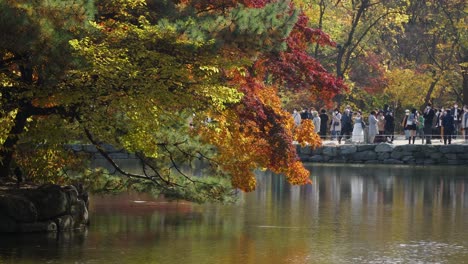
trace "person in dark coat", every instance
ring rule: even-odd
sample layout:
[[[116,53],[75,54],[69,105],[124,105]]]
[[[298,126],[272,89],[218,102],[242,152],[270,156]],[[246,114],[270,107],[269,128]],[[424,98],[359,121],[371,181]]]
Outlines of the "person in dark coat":
[[[341,125],[342,125],[341,129],[341,133],[346,141],[348,139],[351,137],[352,129],[353,131],[352,120],[352,114],[350,110],[348,109],[346,109],[342,116],[341,121]]]
[[[327,114],[325,109],[322,109],[321,112],[320,117],[319,115],[321,122],[319,134],[322,139],[326,139],[327,133],[327,129],[329,118]]]
[[[458,135],[458,133],[460,129],[462,120],[463,112],[458,106],[458,104],[454,104],[454,106],[451,111],[453,119],[454,119],[454,129],[453,138],[455,139]]]
[[[309,116],[308,110],[305,108],[303,108],[300,114],[302,122],[303,121],[307,119],[310,119]]]
[[[394,121],[393,112],[389,110],[386,114],[385,117],[385,128],[384,126],[385,131],[385,135],[387,135],[387,141],[391,143],[393,143],[394,137],[395,124]]]
[[[451,144],[451,140],[455,129],[454,123],[454,119],[451,113],[451,110],[446,110],[446,114],[443,118],[442,121],[442,125],[444,133],[444,144],[446,145],[448,140],[448,144]]]
[[[426,139],[426,144],[432,144],[431,140],[432,134],[433,121],[435,114],[434,110],[432,109],[432,105],[429,103],[428,103],[425,109],[423,114],[424,120],[424,132]]]

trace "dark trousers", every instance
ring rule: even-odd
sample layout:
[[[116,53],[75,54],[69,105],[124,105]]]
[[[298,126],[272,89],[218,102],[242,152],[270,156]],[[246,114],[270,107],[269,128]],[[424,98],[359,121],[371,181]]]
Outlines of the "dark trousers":
[[[448,144],[451,144],[452,137],[453,135],[453,131],[444,131],[444,143],[446,146],[448,140]]]
[[[322,129],[319,131],[319,135],[322,139],[326,139],[327,133],[326,129]]]
[[[342,137],[346,140],[351,138],[352,132],[352,128],[350,125],[349,127],[347,126],[343,129],[342,129],[341,133]]]
[[[461,121],[454,121],[454,125],[455,129],[453,133],[452,134],[452,135],[454,139],[459,135],[459,131],[461,126]]]
[[[424,128],[424,133],[426,140],[426,144],[431,144],[432,133],[433,133],[432,129],[432,125],[425,125]]]
[[[393,142],[394,138],[394,129],[390,129],[389,128],[385,129],[385,132],[384,132],[388,139],[392,142]]]

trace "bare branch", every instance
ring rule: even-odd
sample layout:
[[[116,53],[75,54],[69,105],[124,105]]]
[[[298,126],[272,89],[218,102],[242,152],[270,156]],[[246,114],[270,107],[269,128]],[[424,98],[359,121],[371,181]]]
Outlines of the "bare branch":
[[[149,178],[143,175],[138,174],[130,173],[122,169],[109,155],[104,149],[93,137],[90,132],[87,128],[84,128],[85,133],[87,137],[90,141],[96,148],[103,157],[120,173],[128,177],[129,177],[148,180]]]

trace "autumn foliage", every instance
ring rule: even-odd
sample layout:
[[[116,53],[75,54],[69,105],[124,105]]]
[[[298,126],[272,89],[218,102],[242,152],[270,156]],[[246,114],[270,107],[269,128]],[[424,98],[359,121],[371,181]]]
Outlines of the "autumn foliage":
[[[319,30],[308,27],[308,19],[304,14],[300,14],[298,20],[286,40],[286,50],[260,54],[252,66],[245,67],[242,75],[239,71],[229,72],[230,83],[238,88],[244,95],[240,103],[236,105],[228,112],[222,113],[214,116],[216,123],[214,127],[201,127],[200,132],[207,141],[216,146],[219,153],[218,160],[223,169],[231,173],[233,186],[246,191],[251,191],[255,189],[255,176],[252,171],[257,168],[266,168],[276,173],[283,174],[291,184],[305,184],[310,183],[309,172],[299,160],[293,140],[303,145],[309,144],[312,148],[321,145],[321,140],[315,132],[311,120],[307,121],[296,130],[293,137],[293,125],[291,114],[282,109],[278,93],[279,89],[287,89],[295,91],[307,90],[312,98],[326,100],[331,100],[340,90],[345,89],[343,82],[324,69],[319,62],[309,55],[308,50],[311,44],[316,43],[323,45],[335,45],[328,36]],[[260,7],[265,4],[262,0],[255,3],[242,3],[255,7]],[[265,76],[272,78],[270,83],[265,83]]]
[[[311,56],[310,49],[317,44],[331,46],[336,45],[324,32],[310,27],[309,19],[291,2],[262,0],[183,0],[179,1],[107,0],[99,1],[95,7],[87,1],[12,1],[0,4],[5,29],[13,38],[0,41],[0,56],[8,74],[0,74],[0,151],[0,174],[9,175],[13,166],[20,166],[31,177],[44,177],[46,181],[62,182],[79,169],[77,164],[82,162],[86,177],[92,177],[92,170],[75,151],[69,151],[62,146],[76,142],[93,145],[119,173],[128,177],[128,182],[119,180],[118,185],[139,185],[139,189],[158,188],[175,198],[202,200],[201,195],[218,201],[234,187],[246,191],[254,191],[256,184],[254,170],[267,169],[284,176],[292,184],[310,183],[309,174],[299,159],[294,142],[315,147],[322,143],[310,121],[295,130],[291,114],[281,107],[281,91],[299,92],[325,102],[345,88],[342,80],[336,78]],[[222,175],[230,176],[232,184],[224,184],[226,178],[218,177],[216,182],[186,175],[178,168],[197,159],[206,159]],[[136,154],[144,165],[144,173],[130,173],[119,167],[106,152],[104,144]],[[43,10],[59,10],[68,3],[70,7],[65,13],[46,12],[41,16]],[[208,116],[213,122],[204,122]],[[39,145],[40,151],[32,151]],[[192,125],[187,129],[190,118]],[[73,21],[72,14],[78,15]]]

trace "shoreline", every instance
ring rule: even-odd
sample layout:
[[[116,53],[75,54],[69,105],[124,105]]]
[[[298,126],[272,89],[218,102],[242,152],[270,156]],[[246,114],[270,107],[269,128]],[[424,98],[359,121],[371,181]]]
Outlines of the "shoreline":
[[[337,145],[325,144],[313,150],[308,146],[302,147],[297,144],[297,152],[302,162],[307,163],[333,163],[356,164],[389,164],[412,165],[449,165],[468,166],[468,144],[460,144],[444,145],[436,144],[432,145],[412,144],[400,144],[381,143],[377,144],[347,144]]]

